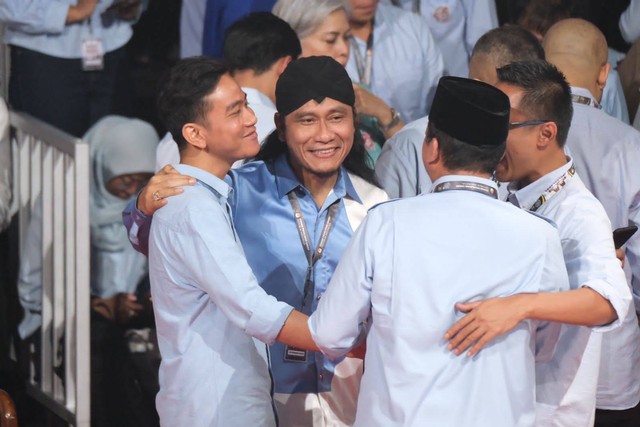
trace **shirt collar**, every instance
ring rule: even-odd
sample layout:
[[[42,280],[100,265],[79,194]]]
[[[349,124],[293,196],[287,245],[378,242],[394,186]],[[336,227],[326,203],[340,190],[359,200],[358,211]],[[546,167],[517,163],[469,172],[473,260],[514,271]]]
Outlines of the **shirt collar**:
[[[476,176],[468,175],[446,175],[439,178],[433,182],[429,192],[434,192],[435,187],[442,183],[456,181],[464,181],[478,183],[486,185],[491,187],[495,189],[497,194],[498,190],[498,186],[493,180]]]
[[[245,92],[247,96],[247,101],[251,107],[251,104],[262,105],[269,107],[275,110],[276,108],[275,104],[271,100],[269,97],[258,90],[254,88],[245,87],[240,88]]]
[[[573,160],[567,156],[568,162],[559,168],[547,174],[530,184],[518,190],[516,182],[511,182],[508,186],[508,190],[510,194],[515,196],[519,207],[528,210],[549,187],[553,184],[565,173],[570,169],[573,164]]]
[[[304,188],[295,175],[287,159],[287,154],[282,154],[274,161],[274,173],[276,180],[276,185],[279,197],[282,198],[286,197],[288,193],[297,188]],[[337,182],[334,186],[332,193],[335,198],[341,198],[348,197],[362,204],[362,202],[355,189],[344,167],[340,167],[340,171]]]
[[[174,167],[181,173],[197,179],[199,184],[203,184],[216,192],[221,197],[227,200],[232,190],[232,189],[227,182],[204,170],[196,167],[184,164],[179,164]]]
[[[592,106],[599,109],[602,108],[600,104],[588,89],[584,88],[571,86],[572,99],[574,103],[577,102],[586,105]],[[580,102],[573,99],[573,96],[577,96],[587,102]]]

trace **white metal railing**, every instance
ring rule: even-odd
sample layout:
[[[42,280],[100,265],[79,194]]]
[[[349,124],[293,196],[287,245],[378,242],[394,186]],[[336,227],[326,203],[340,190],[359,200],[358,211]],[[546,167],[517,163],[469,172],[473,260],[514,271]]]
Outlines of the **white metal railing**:
[[[89,149],[88,144],[24,113],[10,112],[13,159],[13,206],[19,218],[19,245],[22,253],[28,227],[34,208],[42,209],[42,242],[40,255],[42,262],[42,314],[39,379],[30,374],[27,387],[29,394],[65,421],[77,427],[90,427],[90,273],[89,182]],[[55,373],[55,368],[60,362],[60,353],[64,359],[64,371]]]

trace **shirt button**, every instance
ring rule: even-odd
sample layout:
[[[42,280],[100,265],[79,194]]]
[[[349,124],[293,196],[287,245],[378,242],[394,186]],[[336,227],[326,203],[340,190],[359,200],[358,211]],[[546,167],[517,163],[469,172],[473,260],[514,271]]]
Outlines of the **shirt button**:
[[[319,301],[321,299],[322,293],[320,293],[316,296],[316,300]]]
[[[298,195],[299,196],[301,197],[305,195],[304,189],[301,187],[297,187],[296,191]]]
[[[319,374],[319,379],[322,381],[324,377],[323,374]]]

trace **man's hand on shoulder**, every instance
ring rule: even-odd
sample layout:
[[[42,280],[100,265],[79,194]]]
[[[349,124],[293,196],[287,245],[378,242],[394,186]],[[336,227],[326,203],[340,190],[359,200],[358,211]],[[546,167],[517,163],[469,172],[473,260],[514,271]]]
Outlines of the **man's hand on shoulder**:
[[[185,191],[182,187],[188,185],[194,185],[197,181],[192,177],[180,174],[172,165],[166,165],[153,176],[142,190],[137,198],[136,207],[147,216],[151,216],[157,210],[167,204],[166,198],[180,194]]]

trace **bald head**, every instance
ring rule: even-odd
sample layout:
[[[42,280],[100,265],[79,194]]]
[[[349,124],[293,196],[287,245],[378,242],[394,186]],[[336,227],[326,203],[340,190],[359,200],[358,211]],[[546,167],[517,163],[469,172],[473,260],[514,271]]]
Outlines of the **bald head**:
[[[477,42],[473,49],[469,66],[469,77],[495,85],[498,79],[496,69],[513,62],[540,59],[544,59],[544,52],[539,42],[532,34],[520,27],[513,25],[506,25],[491,30],[484,34]]]
[[[571,85],[589,89],[596,98],[600,99],[609,69],[607,62],[607,43],[605,37],[596,26],[587,21],[580,19],[565,19],[553,25],[546,34],[543,40],[543,45],[547,60],[560,69],[565,75]]]

